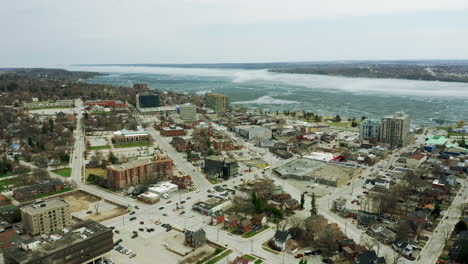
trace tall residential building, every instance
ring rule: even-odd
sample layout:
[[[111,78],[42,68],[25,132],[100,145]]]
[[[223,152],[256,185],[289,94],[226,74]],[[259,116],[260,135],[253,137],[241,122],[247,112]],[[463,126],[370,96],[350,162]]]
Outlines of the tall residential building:
[[[79,223],[73,226],[68,226],[60,230],[46,235],[24,240],[16,245],[3,249],[4,264],[35,264],[44,263],[91,264],[104,263],[104,259],[113,248],[113,233],[111,229],[94,221],[88,220]]]
[[[407,113],[401,112],[396,112],[396,113],[384,117],[381,122],[380,137],[380,142],[390,144],[391,147],[403,147],[409,144],[412,140],[412,135],[410,132],[410,117]]]
[[[64,227],[71,224],[71,216],[68,203],[64,200],[59,198],[49,200],[33,202],[32,204],[20,208],[22,220],[24,230],[29,234],[34,235],[48,233],[53,231],[60,230]]]
[[[228,106],[229,106],[228,97],[224,95],[213,93],[206,93],[205,96],[205,106],[212,109],[217,113],[227,112]]]
[[[172,160],[166,157],[156,155],[150,159],[142,159],[136,160],[119,165],[109,165],[106,170],[107,178],[111,186],[115,189],[120,189],[131,186],[142,184],[146,184],[155,183],[159,181],[172,179],[173,175],[173,164]]]
[[[366,119],[361,123],[359,133],[360,138],[373,141],[377,141],[379,137],[380,133],[381,124],[379,120],[374,120]]]
[[[189,104],[185,104],[180,107],[180,116],[183,121],[196,121],[197,119],[197,108],[195,105]]]

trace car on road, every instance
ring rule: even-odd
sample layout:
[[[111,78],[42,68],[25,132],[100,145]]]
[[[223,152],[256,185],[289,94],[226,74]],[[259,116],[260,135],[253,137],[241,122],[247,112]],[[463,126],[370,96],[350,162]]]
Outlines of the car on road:
[[[168,204],[172,202],[170,199],[169,201],[165,202]]]
[[[186,201],[181,201],[181,205],[182,204],[186,203]]]
[[[365,191],[364,190],[363,194],[369,194],[369,192]]]
[[[206,197],[210,198],[214,197],[214,196],[210,194]]]
[[[166,217],[169,216],[165,213],[161,214]]]
[[[129,256],[129,258],[133,258],[137,256],[136,255],[134,252],[133,254]]]
[[[164,207],[160,207],[159,210],[165,209],[164,208]]]
[[[128,220],[132,221],[138,219],[136,217],[132,217]]]
[[[180,214],[180,215],[185,214],[185,211],[181,211]]]
[[[185,198],[188,200],[189,200],[192,198],[190,197]]]
[[[333,262],[331,259],[327,258],[323,259],[322,258],[322,262],[328,264],[332,264]]]
[[[120,234],[120,231],[119,230],[115,230],[113,231],[117,234]]]
[[[142,232],[144,232],[144,229],[142,228],[137,229]]]
[[[140,209],[139,206],[135,206],[135,209]]]
[[[304,255],[302,254],[297,254],[295,257],[296,259],[304,257]]]
[[[137,235],[139,234],[134,234],[130,237],[133,239],[139,236]]]
[[[144,221],[140,221],[140,224],[143,225],[144,223]]]
[[[114,230],[116,228],[113,226],[108,227],[112,230]]]
[[[168,243],[163,243],[162,245],[165,247],[169,246],[168,245]]]
[[[137,212],[133,211],[129,214],[132,215],[133,215]]]

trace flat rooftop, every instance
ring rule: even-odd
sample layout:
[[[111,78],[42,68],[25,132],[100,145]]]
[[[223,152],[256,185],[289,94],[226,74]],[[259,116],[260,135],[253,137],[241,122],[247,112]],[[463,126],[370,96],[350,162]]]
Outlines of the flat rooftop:
[[[40,214],[46,212],[54,208],[60,208],[65,206],[69,206],[68,202],[62,199],[58,198],[54,199],[53,199],[42,201],[34,202],[31,204],[23,207],[20,209],[26,213],[33,215],[38,214]]]
[[[119,165],[109,165],[108,168],[118,171],[122,171],[144,165],[153,163],[152,162],[152,160],[147,158],[145,159],[140,159],[132,161]]]
[[[33,239],[40,242],[37,248],[28,251],[16,246],[5,248],[4,253],[11,256],[20,263],[28,263],[32,262],[36,259],[49,255],[68,247],[71,247],[95,236],[101,235],[106,232],[111,232],[111,230],[105,226],[91,220],[87,220],[78,224],[62,229],[62,231],[55,231],[50,233],[45,236],[38,236]],[[26,239],[23,243],[31,241]],[[54,239],[50,238],[54,235]]]
[[[315,178],[320,179],[325,179],[333,181],[352,174],[357,168],[353,165],[348,164],[344,163],[332,162],[325,162],[311,159],[307,158],[301,158],[296,160],[289,162],[275,169],[277,173],[284,177],[288,177],[292,176],[299,177]]]

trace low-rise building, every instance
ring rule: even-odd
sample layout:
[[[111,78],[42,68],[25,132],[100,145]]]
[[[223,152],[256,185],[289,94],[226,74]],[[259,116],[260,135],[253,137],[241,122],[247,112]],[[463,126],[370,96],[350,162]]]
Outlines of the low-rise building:
[[[235,128],[235,129],[239,135],[247,139],[252,140],[259,140],[263,141],[264,140],[268,140],[272,138],[272,131],[269,129],[265,127],[259,126],[239,126]]]
[[[210,156],[205,159],[204,169],[203,169],[206,174],[211,177],[214,177],[227,179],[238,175],[238,168],[239,168],[237,160],[229,158],[225,158],[218,156]]]
[[[171,193],[179,191],[178,190],[178,185],[168,182],[164,182],[155,186],[148,188],[148,192],[150,192],[158,195],[162,197],[166,196]]]
[[[201,228],[199,229],[189,229],[185,231],[185,244],[191,247],[196,248],[197,248],[205,244],[207,240],[206,237],[206,232]]]
[[[42,237],[38,237],[30,240],[26,240],[21,243],[22,247],[10,247],[3,249],[5,264],[25,264],[48,263],[64,263],[71,264],[94,263],[102,263],[108,252],[113,249],[113,234],[112,230],[94,221],[88,220],[80,223],[73,226],[59,229]]]
[[[151,192],[145,192],[137,196],[137,200],[141,201],[145,203],[152,204],[158,203],[160,200],[160,199],[159,195]]]
[[[12,243],[17,237],[16,233],[13,229],[13,226],[9,223],[5,221],[1,220],[0,223],[0,248],[6,248],[12,245]]]
[[[113,133],[113,136],[112,141],[116,144],[124,144],[138,142],[144,142],[149,140],[149,134],[147,131],[141,130],[135,131],[131,131],[124,129],[123,129]]]
[[[161,130],[161,135],[168,137],[179,137],[185,135],[185,132],[183,128],[178,126],[171,126],[167,127],[163,127]]]
[[[85,101],[84,105],[91,107],[96,106],[106,107],[119,108],[125,108],[126,106],[126,104],[121,101],[115,100],[87,100],[89,101]]]
[[[249,219],[242,219],[238,225],[239,229],[242,234],[244,234],[252,230],[252,221]]]
[[[14,200],[23,201],[35,199],[38,195],[51,193],[53,192],[60,191],[63,189],[64,185],[61,181],[52,180],[50,181],[46,181],[41,183],[15,189],[13,192],[13,197],[16,199]]]
[[[278,249],[282,251],[286,249],[291,243],[291,236],[288,231],[283,231],[277,230],[275,233],[273,240],[273,245]]]
[[[191,186],[192,186],[193,182],[192,183],[192,178],[188,175],[184,176],[175,176],[173,177],[171,182],[176,185],[177,185],[179,189],[186,189]]]
[[[207,200],[203,202],[204,201],[196,202],[196,203],[192,205],[192,209],[198,211],[203,214],[206,215],[211,216],[214,212],[219,211],[224,211],[224,206],[225,200],[214,197]]]
[[[195,105],[189,104],[185,104],[181,106],[180,107],[180,116],[182,120],[187,121],[196,121],[197,119],[197,108]]]
[[[215,211],[211,216],[211,224],[213,225],[217,225],[223,223],[224,223],[225,216],[223,212],[221,211]]]
[[[71,224],[71,216],[68,202],[59,198],[51,199],[46,201],[42,200],[34,202],[31,204],[20,208],[23,226],[24,230],[31,235],[43,234],[62,229],[62,228]]]
[[[74,105],[74,100],[52,100],[50,101],[40,101],[28,103],[24,103],[24,107],[27,108],[40,108],[55,107],[59,108],[60,107],[73,107]]]

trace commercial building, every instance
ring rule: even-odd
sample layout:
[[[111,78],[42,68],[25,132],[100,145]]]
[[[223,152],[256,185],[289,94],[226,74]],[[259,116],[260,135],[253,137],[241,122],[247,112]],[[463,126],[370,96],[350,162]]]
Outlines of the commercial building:
[[[112,230],[94,221],[87,220],[76,225],[58,230],[43,236],[39,236],[33,239],[25,240],[21,243],[21,247],[16,246],[3,249],[5,264],[33,264],[44,263],[91,264],[103,263],[104,258],[113,248],[113,235]]]
[[[71,224],[71,216],[68,203],[65,200],[58,198],[45,201],[41,200],[20,208],[24,231],[32,235],[43,234],[62,229],[63,228]]]
[[[250,140],[268,140],[272,138],[272,132],[270,129],[260,126],[238,126],[237,128],[236,126],[237,133],[241,136]]]
[[[74,105],[74,100],[55,100],[53,101],[40,101],[28,103],[24,103],[24,107],[27,108],[33,108],[52,107],[73,107]]]
[[[397,112],[382,118],[381,122],[380,137],[380,142],[389,144],[392,148],[403,147],[411,143],[412,139],[412,135],[410,132],[410,116],[403,112]]]
[[[149,134],[146,130],[131,131],[124,129],[123,129],[113,133],[113,137],[112,139],[115,144],[124,144],[136,142],[148,141],[149,139]]]
[[[150,192],[158,195],[162,197],[163,197],[171,193],[179,191],[178,190],[178,186],[169,182],[164,182],[155,186],[148,188],[148,192]]]
[[[205,106],[212,109],[217,113],[222,113],[227,111],[228,110],[229,102],[228,97],[224,95],[213,93],[206,93],[205,96]]]
[[[155,94],[138,94],[137,97],[138,101],[137,102],[139,108],[152,108],[159,107],[160,105],[160,100],[159,95]]]
[[[362,171],[362,169],[353,165],[349,165],[344,163],[328,162],[324,162],[305,158],[301,158],[287,163],[275,169],[274,172],[282,178],[291,178],[299,180],[313,181],[318,183],[335,187],[339,187],[358,177]]]
[[[182,136],[185,135],[184,129],[178,126],[171,126],[167,127],[163,127],[161,130],[161,135],[165,136],[170,137]]]
[[[41,183],[28,186],[16,189],[13,192],[13,197],[18,201],[23,201],[35,199],[38,195],[51,193],[53,192],[60,191],[63,189],[64,185],[61,181],[53,180],[49,181],[46,181]]]
[[[197,108],[195,105],[189,104],[185,104],[181,106],[180,107],[180,116],[182,120],[187,121],[196,121],[197,119]]]
[[[366,140],[373,141],[378,141],[380,133],[380,129],[381,125],[380,121],[376,120],[365,119],[362,123],[361,123],[359,131],[359,137]]]
[[[109,165],[106,170],[107,178],[113,188],[118,189],[135,185],[155,183],[164,180],[170,180],[173,175],[173,164],[172,160],[162,156],[156,155],[150,159],[142,159],[129,162],[119,165]]]
[[[89,100],[84,103],[84,105],[91,107],[96,106],[106,107],[109,108],[109,107],[114,108],[125,108],[126,106],[126,104],[121,101],[115,100]]]
[[[159,195],[151,192],[145,192],[137,196],[137,200],[141,201],[145,203],[152,204],[154,204],[160,201],[160,199]]]
[[[187,175],[185,176],[179,176],[181,177],[175,176],[173,177],[171,183],[177,185],[179,189],[186,189],[191,186],[193,184],[191,176]]]
[[[229,158],[225,158],[218,156],[210,156],[205,158],[205,161],[203,170],[208,176],[222,178],[226,179],[237,176],[239,167],[238,165],[238,161],[234,159]]]
[[[11,246],[15,239],[17,238],[16,233],[13,229],[13,226],[9,223],[5,221],[1,220],[0,223],[0,248],[5,248]]]
[[[197,248],[205,244],[207,239],[206,238],[206,232],[201,228],[191,228],[185,231],[185,244],[191,247],[196,248]]]
[[[218,198],[214,197],[207,200],[203,202],[204,201],[196,202],[196,203],[192,205],[192,209],[201,213],[205,215],[212,216],[215,212],[220,211],[224,211],[224,206],[225,200]]]

